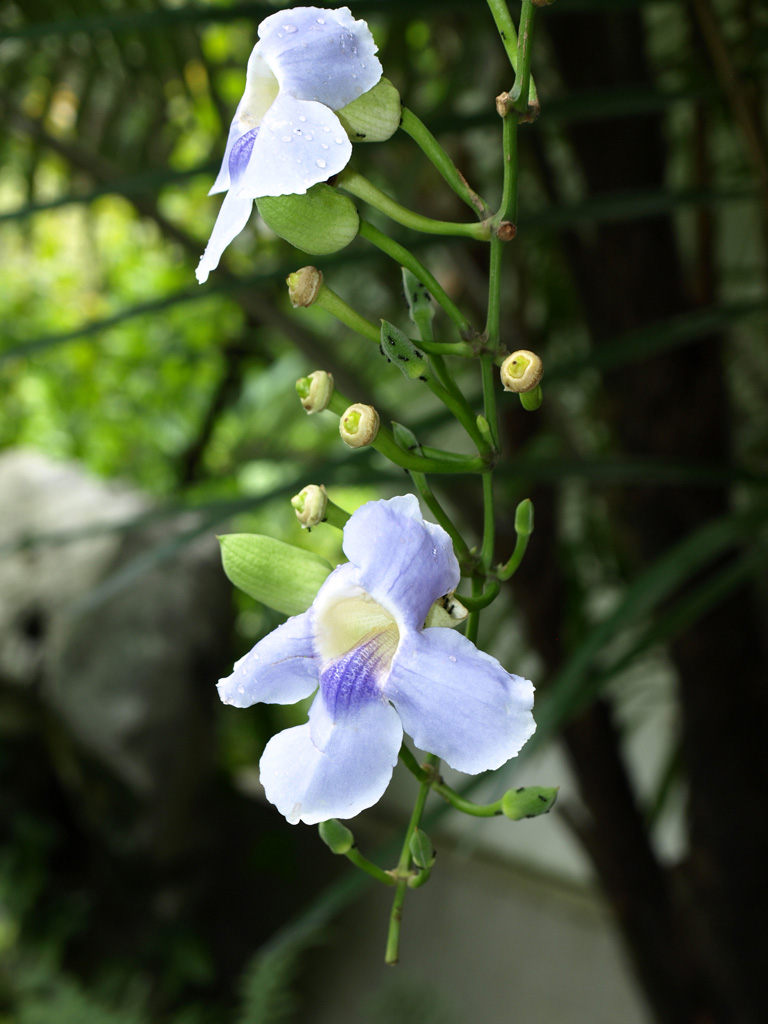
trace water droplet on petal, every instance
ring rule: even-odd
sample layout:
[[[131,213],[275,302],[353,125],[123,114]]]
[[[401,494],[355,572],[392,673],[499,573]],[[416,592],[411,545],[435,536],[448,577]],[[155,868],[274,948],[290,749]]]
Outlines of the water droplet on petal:
[[[328,150],[329,148],[328,144],[324,143],[322,143],[321,146],[323,149]]]
[[[323,25],[325,24],[325,19],[320,17],[319,16],[316,20],[318,24]]]
[[[313,136],[308,134],[309,135],[305,135],[305,139],[307,142],[311,142],[313,140]]]
[[[316,165],[320,168],[325,168],[326,166],[326,161],[321,159],[317,159],[319,160],[316,160]]]
[[[238,693],[240,694],[244,694],[244,687],[245,686],[241,685],[239,686],[238,687]]]
[[[343,144],[343,139],[339,137],[336,137],[334,140],[336,144]]]
[[[450,655],[449,658],[450,661],[456,664],[457,660],[456,656],[452,655]]]
[[[302,122],[306,122],[307,119],[306,116],[302,115],[300,115],[299,120]]]
[[[282,141],[285,142],[291,142],[293,138],[289,135],[287,135],[282,137]]]
[[[297,32],[298,30],[296,26],[291,24],[283,26],[285,32],[292,34]]]
[[[302,133],[301,129],[297,128],[293,128],[293,133],[297,135],[301,135]]]
[[[278,38],[282,39],[283,37],[283,33],[279,32],[277,34]]]
[[[326,133],[330,133],[330,128],[327,126],[323,126],[323,128],[322,130]]]

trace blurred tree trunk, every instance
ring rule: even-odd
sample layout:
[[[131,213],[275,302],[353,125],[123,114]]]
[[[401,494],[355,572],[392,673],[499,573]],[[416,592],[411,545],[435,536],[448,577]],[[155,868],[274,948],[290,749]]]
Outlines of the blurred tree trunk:
[[[768,958],[768,891],[762,879],[768,856],[768,834],[758,810],[768,789],[768,760],[765,755],[768,667],[755,595],[742,588],[693,625],[671,646],[682,712],[684,770],[689,796],[690,859],[675,875],[658,865],[625,772],[608,707],[599,703],[566,729],[565,738],[591,818],[579,831],[617,913],[642,984],[658,1019],[666,1024],[755,1024],[768,1020],[768,997],[761,971]],[[726,465],[730,454],[730,417],[722,370],[723,338],[710,336],[604,376],[609,424],[626,454]],[[567,234],[563,241],[595,346],[605,345],[629,331],[685,313],[692,308],[671,220],[659,216],[595,225],[588,235]],[[568,91],[653,84],[646,60],[644,24],[636,11],[558,12],[543,17],[559,71]],[[655,113],[572,124],[569,140],[590,196],[630,189],[664,189],[665,151],[661,117]],[[626,556],[638,571],[703,524],[728,512],[729,496],[724,486],[632,487],[611,491],[610,498]],[[565,585],[548,552],[534,550],[518,577],[532,636],[551,671],[563,661],[557,637]],[[712,302],[711,225],[702,224],[703,256],[695,297]],[[552,491],[537,495],[537,528],[554,522]]]

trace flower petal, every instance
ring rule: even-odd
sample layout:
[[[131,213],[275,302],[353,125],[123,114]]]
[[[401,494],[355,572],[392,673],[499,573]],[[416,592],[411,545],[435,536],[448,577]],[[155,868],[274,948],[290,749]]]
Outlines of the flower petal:
[[[259,26],[260,52],[279,81],[281,90],[303,100],[316,100],[336,111],[373,87],[381,79],[382,67],[375,55],[377,49],[367,24],[352,17],[348,7],[330,10],[313,7],[302,7],[282,11],[267,17]]]
[[[351,818],[378,801],[389,784],[402,740],[402,728],[399,717],[390,704],[378,699],[356,708],[355,712],[324,729],[324,747],[321,751],[312,741],[309,724],[288,729],[273,737],[266,746],[260,762],[260,775],[267,797],[292,824],[302,821],[308,824],[315,824],[330,818]],[[317,705],[323,718],[326,713],[318,696],[310,709],[311,718]]]
[[[207,246],[196,270],[197,281],[201,284],[207,280],[209,273],[218,266],[221,256],[228,245],[242,230],[250,217],[253,205],[253,199],[236,197],[230,190],[225,196]]]
[[[313,642],[313,614],[311,608],[308,612],[292,617],[256,644],[252,650],[237,662],[232,675],[218,683],[219,694],[224,703],[243,708],[259,702],[283,704],[292,704],[310,695],[318,685],[319,667],[314,655]]]
[[[420,630],[435,599],[455,589],[460,577],[459,566],[448,534],[439,526],[423,521],[416,496],[410,494],[383,501],[370,502],[357,510],[344,528],[343,550],[352,563],[359,567],[359,583],[372,597],[390,611],[400,625]]]
[[[402,639],[384,689],[386,696],[394,703],[406,731],[420,748],[436,754],[455,769],[472,774],[499,767],[516,754],[536,729],[531,710],[533,703],[533,686],[529,681],[506,672],[498,661],[476,648],[467,638],[448,629],[431,628],[418,635],[410,635]]]
[[[336,115],[328,107],[316,102],[298,100],[288,95],[280,94],[264,116],[254,143],[249,162],[237,186],[237,194],[254,198],[292,194],[304,194],[313,185],[326,180],[343,169],[351,158],[352,146]]]
[[[276,98],[279,86],[275,77],[262,57],[260,51],[260,44],[257,43],[248,60],[245,89],[230,127],[227,143],[219,174],[209,194],[213,194],[228,190],[231,184],[229,162],[232,148],[242,136],[260,125],[263,117]]]

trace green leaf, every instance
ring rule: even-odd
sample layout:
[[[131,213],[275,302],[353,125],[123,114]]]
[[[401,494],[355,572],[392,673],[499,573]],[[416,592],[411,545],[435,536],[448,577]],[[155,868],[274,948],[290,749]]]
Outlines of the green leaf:
[[[219,537],[224,571],[234,585],[265,605],[287,615],[295,615],[307,610],[333,567],[321,556],[270,537],[253,534],[229,534]]]

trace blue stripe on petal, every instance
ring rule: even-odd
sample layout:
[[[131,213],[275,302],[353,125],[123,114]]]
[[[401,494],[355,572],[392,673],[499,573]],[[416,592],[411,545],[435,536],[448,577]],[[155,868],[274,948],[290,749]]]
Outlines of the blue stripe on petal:
[[[233,188],[238,186],[247,168],[259,130],[258,126],[245,133],[232,146],[229,157],[229,173]]]
[[[340,717],[352,715],[361,707],[372,700],[380,699],[380,676],[382,668],[388,668],[391,661],[391,648],[384,649],[379,634],[360,646],[349,651],[322,671],[320,682],[322,696],[328,714],[333,721]]]

